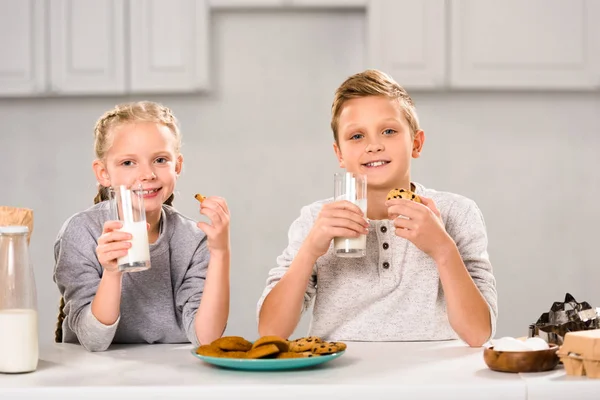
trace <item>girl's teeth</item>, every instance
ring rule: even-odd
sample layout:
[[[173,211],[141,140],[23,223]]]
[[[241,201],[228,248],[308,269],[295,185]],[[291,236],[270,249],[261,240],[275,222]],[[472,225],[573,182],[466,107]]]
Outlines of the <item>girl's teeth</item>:
[[[379,162],[375,162],[367,164],[367,165],[371,167],[375,167],[380,166],[386,164],[386,162],[380,161]]]

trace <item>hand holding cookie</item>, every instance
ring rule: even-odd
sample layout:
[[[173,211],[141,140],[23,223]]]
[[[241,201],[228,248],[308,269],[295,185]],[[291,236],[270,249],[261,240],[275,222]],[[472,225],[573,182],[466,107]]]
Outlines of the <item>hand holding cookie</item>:
[[[368,233],[367,229],[369,224],[361,209],[356,205],[347,201],[337,201],[323,206],[310,232],[305,241],[305,245],[308,246],[309,251],[317,257],[321,256],[327,252],[334,237],[344,237],[353,238]]]
[[[389,191],[387,195],[386,205],[388,208],[388,217],[390,220],[394,220],[399,217],[407,217],[399,211],[404,208],[400,206],[406,206],[410,201],[418,203],[423,203],[420,196],[409,190],[401,188],[397,188]]]
[[[197,227],[207,234],[208,242],[208,247],[211,254],[230,252],[230,213],[226,202],[224,198],[213,196],[205,197],[196,193],[195,198],[201,203],[200,214],[207,216],[210,220],[211,224],[203,222],[198,222]]]
[[[411,192],[403,189],[397,192],[388,194],[388,199],[386,203],[389,218],[393,220],[396,228],[395,232],[397,236],[402,237],[410,241],[421,250],[430,256],[435,259],[437,254],[442,252],[453,242],[451,238],[445,230],[440,213],[433,200],[422,196],[418,196]]]

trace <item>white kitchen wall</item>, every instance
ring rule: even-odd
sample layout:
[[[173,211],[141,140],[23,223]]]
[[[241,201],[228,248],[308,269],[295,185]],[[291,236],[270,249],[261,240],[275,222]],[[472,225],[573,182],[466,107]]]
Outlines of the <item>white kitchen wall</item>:
[[[176,206],[188,216],[198,217],[195,192],[225,196],[232,211],[232,302],[227,334],[256,337],[255,305],[263,289],[267,273],[287,243],[287,228],[304,204],[332,195],[332,173],[337,171],[329,125],[329,110],[334,90],[347,76],[365,68],[364,13],[359,11],[263,12],[216,12],[212,21],[212,92],[202,95],[144,96],[170,106],[179,117],[184,135],[185,171],[178,184]],[[600,197],[600,176],[597,154],[600,150],[600,93],[556,92],[438,92],[413,92],[427,138],[422,158],[415,161],[413,179],[433,188],[464,194],[477,202],[485,215],[490,241],[489,250],[497,279],[500,313],[497,336],[526,334],[528,325],[569,291],[578,299],[600,306],[600,271],[596,254],[600,219],[595,200]],[[91,205],[96,190],[92,170],[92,128],[97,118],[114,104],[143,97],[77,97],[65,98],[0,99],[0,204],[34,208],[35,226],[31,244],[41,311],[40,329],[42,341],[52,341],[59,294],[52,280],[54,238],[66,217]],[[295,334],[304,334],[308,323],[306,316]]]

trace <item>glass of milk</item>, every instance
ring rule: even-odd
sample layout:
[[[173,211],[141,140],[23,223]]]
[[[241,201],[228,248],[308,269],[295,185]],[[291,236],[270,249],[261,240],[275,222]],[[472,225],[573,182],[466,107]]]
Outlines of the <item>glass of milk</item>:
[[[336,201],[341,200],[346,200],[354,204],[358,205],[365,215],[367,211],[367,179],[366,175],[345,172],[334,174],[334,197]],[[338,257],[351,258],[358,258],[366,255],[366,235],[362,234],[358,237],[347,238],[341,237],[334,237],[334,247],[335,253]]]
[[[129,186],[121,185],[113,187],[109,190],[112,219],[121,221],[123,225],[119,231],[127,232],[132,235],[131,244],[127,255],[118,259],[118,270],[124,272],[134,272],[147,270],[151,267],[147,226],[142,184]]]
[[[27,238],[29,230],[27,226],[5,226],[0,228],[0,373],[22,373],[31,372],[37,369],[39,351],[38,332],[37,295],[33,269],[30,263]]]

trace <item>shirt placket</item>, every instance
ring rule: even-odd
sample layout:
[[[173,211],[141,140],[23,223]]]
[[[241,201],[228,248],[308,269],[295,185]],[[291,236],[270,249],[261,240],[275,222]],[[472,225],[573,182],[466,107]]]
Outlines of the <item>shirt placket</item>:
[[[393,250],[391,245],[392,241],[393,230],[388,221],[382,221],[377,227],[378,246],[379,256],[379,263],[378,267],[381,284],[387,287],[394,283],[394,273],[395,275],[393,264]]]

